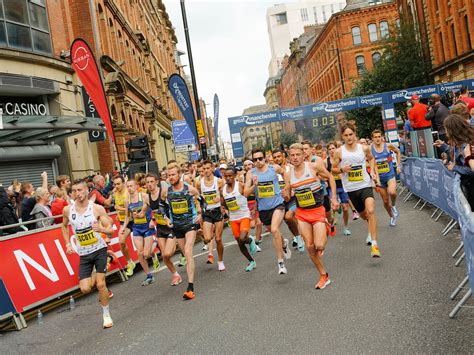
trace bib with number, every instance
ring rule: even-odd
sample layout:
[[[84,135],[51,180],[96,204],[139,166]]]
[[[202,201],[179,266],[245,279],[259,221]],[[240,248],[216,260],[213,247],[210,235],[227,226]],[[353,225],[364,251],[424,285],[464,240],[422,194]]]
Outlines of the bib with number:
[[[98,242],[96,234],[93,229],[89,228],[84,228],[86,229],[76,230],[76,237],[81,247],[84,247],[92,245],[97,243]]]
[[[158,225],[162,225],[166,226],[167,224],[165,219],[164,218],[163,214],[158,212],[154,212],[154,215],[155,221],[157,224]]]
[[[182,200],[171,201],[171,206],[173,214],[184,214],[188,212],[189,208],[188,203],[186,199]]]
[[[341,178],[339,174],[334,174],[333,172],[333,176],[335,180],[341,180]]]
[[[363,181],[363,173],[362,166],[354,166],[351,171],[348,172],[348,181],[353,182],[359,182]]]
[[[279,186],[281,191],[283,191],[285,187],[285,185],[284,181],[279,181]]]
[[[270,182],[259,182],[258,185],[258,197],[261,198],[273,198],[275,195],[275,187],[272,181],[268,181]]]
[[[295,194],[298,204],[299,207],[304,208],[316,206],[316,202],[313,193],[309,188],[299,190],[295,191]]]
[[[377,168],[379,173],[381,173],[381,174],[390,172],[389,162],[387,160],[383,161],[377,162]]]
[[[207,204],[214,204],[217,197],[217,192],[215,191],[206,191],[208,192],[203,192],[203,195]]]
[[[237,201],[235,197],[232,197],[225,200],[228,210],[234,212],[240,210],[240,206],[239,206]]]
[[[146,216],[142,218],[140,218],[134,217],[133,223],[136,224],[145,224],[147,223],[147,219]],[[141,208],[139,209],[133,210],[133,212],[137,213],[137,214],[141,212]]]

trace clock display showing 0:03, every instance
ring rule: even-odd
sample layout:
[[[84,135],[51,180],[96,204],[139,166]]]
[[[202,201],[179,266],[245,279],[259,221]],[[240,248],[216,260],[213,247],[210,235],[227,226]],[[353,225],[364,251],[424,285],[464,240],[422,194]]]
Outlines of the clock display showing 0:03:
[[[335,116],[320,116],[322,117],[317,117],[313,119],[313,127],[320,127],[334,125],[336,124]]]

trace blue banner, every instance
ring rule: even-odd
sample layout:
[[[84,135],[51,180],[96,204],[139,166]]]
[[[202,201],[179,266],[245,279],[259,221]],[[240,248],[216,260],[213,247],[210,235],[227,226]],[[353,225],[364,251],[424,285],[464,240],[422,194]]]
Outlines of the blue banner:
[[[169,78],[168,83],[168,88],[177,105],[190,129],[194,137],[194,141],[192,144],[197,143],[197,134],[195,117],[194,110],[191,99],[190,98],[189,91],[184,80],[180,75],[176,74],[172,74]]]
[[[7,290],[2,279],[0,279],[0,317],[4,315],[9,313],[16,314],[17,312],[15,308]]]
[[[176,121],[172,121],[172,127],[173,141],[175,146],[194,144],[196,144],[196,139],[188,125],[186,121],[182,120],[178,120]]]
[[[216,146],[218,146],[218,136],[219,130],[218,132],[219,108],[219,100],[217,94],[215,94],[214,97],[214,101],[213,105],[214,109],[214,120],[215,136]]]

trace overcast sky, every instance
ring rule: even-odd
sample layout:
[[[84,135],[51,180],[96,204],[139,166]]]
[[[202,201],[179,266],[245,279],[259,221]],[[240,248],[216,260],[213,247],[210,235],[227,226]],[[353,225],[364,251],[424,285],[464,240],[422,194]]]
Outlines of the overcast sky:
[[[224,140],[230,141],[227,118],[240,115],[245,107],[266,103],[263,94],[268,76],[268,64],[271,58],[269,42],[266,24],[266,10],[279,0],[186,0],[186,10],[199,95],[209,104],[206,108],[208,116],[213,116],[213,97],[216,92],[220,100],[219,125],[219,130]],[[179,0],[163,0],[178,37],[178,49],[187,52]],[[188,64],[187,55],[182,57],[183,64]],[[189,66],[184,69],[189,73]]]

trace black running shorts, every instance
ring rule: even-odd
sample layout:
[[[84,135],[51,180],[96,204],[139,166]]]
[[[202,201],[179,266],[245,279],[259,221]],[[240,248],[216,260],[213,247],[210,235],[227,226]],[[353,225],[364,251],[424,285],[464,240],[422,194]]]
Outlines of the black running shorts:
[[[259,211],[259,217],[264,226],[270,226],[272,221],[273,214],[275,210],[285,210],[284,204],[282,204],[277,206],[273,209],[267,210],[263,210]]]
[[[107,269],[107,248],[105,247],[87,255],[80,256],[79,275],[79,280],[90,278],[94,267],[97,273],[106,273]]]
[[[220,208],[215,208],[215,209],[203,211],[202,218],[203,218],[203,222],[206,222],[214,224],[214,223],[221,222],[223,219],[223,215]]]
[[[181,239],[185,238],[186,233],[191,231],[195,231],[199,229],[201,227],[197,224],[187,224],[182,225],[178,225],[174,227],[173,228],[173,234],[177,239]]]
[[[365,209],[365,200],[368,198],[374,198],[373,191],[372,187],[367,187],[362,189],[354,191],[348,193],[349,198],[357,212],[362,213]]]

